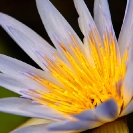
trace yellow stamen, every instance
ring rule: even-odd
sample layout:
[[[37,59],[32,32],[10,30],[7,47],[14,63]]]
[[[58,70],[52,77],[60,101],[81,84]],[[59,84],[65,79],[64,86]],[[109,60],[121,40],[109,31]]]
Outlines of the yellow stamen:
[[[48,57],[43,57],[47,63],[47,68],[49,69],[50,73],[55,79],[60,81],[62,85],[62,88],[49,81],[37,75],[29,75],[29,77],[35,80],[41,84],[50,91],[46,93],[37,89],[35,92],[31,90],[28,92],[32,95],[32,99],[37,101],[41,103],[41,104],[45,104],[55,109],[68,114],[74,114],[79,113],[87,109],[92,109],[103,102],[113,97],[117,103],[120,108],[123,103],[121,87],[121,82],[123,81],[126,71],[126,64],[125,64],[128,59],[128,49],[126,50],[123,58],[121,60],[119,57],[119,51],[116,46],[115,41],[112,34],[106,31],[104,34],[103,44],[101,44],[101,41],[95,28],[89,32],[88,44],[90,45],[92,57],[94,62],[93,66],[89,63],[84,55],[80,49],[76,41],[72,35],[70,35],[73,45],[70,44],[66,47],[64,44],[60,43],[59,44],[63,53],[70,65],[69,68],[65,63],[58,55],[54,53],[55,60],[51,61]],[[39,94],[36,97],[35,94]],[[69,47],[69,50],[66,48]],[[73,55],[70,54],[73,53]]]

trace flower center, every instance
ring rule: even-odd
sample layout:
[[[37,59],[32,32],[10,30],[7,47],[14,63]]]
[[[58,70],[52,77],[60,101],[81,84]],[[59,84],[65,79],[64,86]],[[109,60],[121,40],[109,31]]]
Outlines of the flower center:
[[[105,31],[102,43],[98,36],[97,29],[92,29],[94,30],[89,31],[89,35],[88,40],[89,46],[91,57],[91,61],[86,58],[85,54],[80,49],[76,41],[72,35],[70,35],[71,41],[72,39],[73,44],[69,44],[66,46],[59,42],[59,45],[63,54],[69,65],[66,64],[57,54],[53,53],[54,60],[49,59],[48,57],[44,56],[44,60],[48,63],[46,66],[50,73],[55,79],[59,81],[61,85],[54,84],[54,83],[47,80],[37,75],[29,74],[29,77],[35,80],[41,84],[50,91],[48,93],[44,92],[37,89],[34,91],[29,89],[29,94],[32,95],[32,99],[39,102],[39,103],[47,105],[53,108],[62,112],[70,114],[74,114],[79,113],[87,109],[91,109],[111,98],[113,98],[117,103],[120,108],[123,103],[121,87],[122,87],[122,83],[126,72],[126,62],[128,58],[128,48],[126,51],[123,58],[121,59],[119,54],[119,50],[116,43],[112,32]]]

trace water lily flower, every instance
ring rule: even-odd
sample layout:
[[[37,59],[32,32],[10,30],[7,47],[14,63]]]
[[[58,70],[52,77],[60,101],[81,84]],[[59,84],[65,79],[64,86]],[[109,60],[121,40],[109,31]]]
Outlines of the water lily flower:
[[[95,0],[94,7],[94,21],[87,7],[83,0],[73,0],[79,16],[79,26],[84,36],[83,43],[68,23],[59,12],[52,4],[49,0],[36,0],[37,7],[41,18],[45,28],[56,49],[50,45],[43,39],[33,31],[22,23],[7,15],[0,12],[0,24],[5,30],[18,44],[41,68],[42,70],[37,69],[23,62],[1,54],[0,57],[0,71],[2,72],[0,75],[0,85],[21,95],[20,99],[13,97],[0,99],[0,111],[25,116],[53,120],[53,122],[47,125],[40,124],[33,126],[24,127],[14,131],[13,133],[30,133],[28,132],[37,133],[37,132],[42,133],[46,132],[53,133],[58,132],[63,133],[67,133],[80,130],[85,130],[94,128],[115,120],[118,118],[133,112],[133,103],[132,99],[133,93],[133,83],[132,85],[133,73],[132,69],[133,67],[133,16],[132,18],[133,10],[133,0],[128,0],[124,20],[118,40],[116,39],[111,20],[111,18],[107,0]]]

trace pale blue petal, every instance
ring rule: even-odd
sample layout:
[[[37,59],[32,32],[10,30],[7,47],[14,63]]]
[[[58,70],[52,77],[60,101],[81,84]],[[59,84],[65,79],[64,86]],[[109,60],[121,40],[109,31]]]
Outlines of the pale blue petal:
[[[32,30],[20,22],[9,16],[5,14],[1,13],[0,14],[0,24],[6,31],[26,53],[41,67],[46,70],[46,68],[42,62],[40,61],[36,55],[36,51],[40,51],[46,55],[48,56],[52,56],[52,54],[50,50],[50,49],[54,51],[55,52],[57,51],[44,40]]]
[[[127,67],[127,70],[123,84],[123,90],[122,91],[124,103],[124,106],[125,108],[130,101],[133,95],[133,63],[132,63],[128,65],[130,66]]]
[[[96,115],[98,118],[99,119],[102,121],[104,121],[108,122],[114,120],[119,114],[119,110],[120,110],[118,106],[117,107],[117,103],[113,100],[115,99],[111,99],[103,103],[96,107],[95,111]]]
[[[74,44],[70,36],[73,36],[77,44],[78,45],[79,45],[81,51],[84,53],[83,45],[81,41],[77,35],[68,23],[60,13],[52,4],[49,0],[36,0],[37,7],[41,18],[47,32],[50,38],[54,44],[64,61],[69,65],[69,63],[65,56],[63,54],[61,48],[59,44],[62,43],[73,56],[73,52],[71,52],[70,47],[69,48],[68,44],[74,45]]]
[[[128,114],[133,112],[133,100],[131,100],[129,104],[123,109],[120,115],[120,117],[127,115],[128,115]]]
[[[32,100],[20,98],[3,98],[1,99],[0,100],[0,112],[4,112],[18,115],[27,116],[27,117],[42,118],[56,120],[68,120],[70,117],[64,115],[60,113],[59,112],[52,109],[47,106],[38,104],[37,103],[33,103]]]
[[[96,115],[95,113],[95,109],[91,109],[87,110],[75,115],[73,115],[74,117],[80,120],[85,120],[85,121],[89,120],[90,122],[90,120],[97,121],[99,120]]]
[[[127,4],[124,18],[123,23],[119,37],[118,42],[121,54],[121,56],[123,56],[125,51],[130,44],[129,45],[130,40],[133,36],[133,31],[132,33],[133,29],[133,0],[127,0]]]

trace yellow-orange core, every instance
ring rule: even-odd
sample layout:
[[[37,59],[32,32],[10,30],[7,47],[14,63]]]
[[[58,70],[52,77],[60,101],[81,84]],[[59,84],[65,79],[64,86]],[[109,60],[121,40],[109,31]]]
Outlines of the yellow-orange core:
[[[119,50],[116,44],[112,33],[106,31],[101,44],[96,28],[89,32],[88,43],[90,50],[93,63],[91,63],[86,59],[85,55],[81,51],[76,41],[72,35],[70,35],[73,45],[69,44],[67,48],[63,43],[59,43],[62,51],[65,57],[69,63],[69,68],[64,61],[56,54],[54,54],[56,61],[52,61],[47,57],[45,55],[44,60],[48,63],[47,68],[49,69],[49,73],[55,78],[60,81],[63,87],[60,87],[49,81],[37,75],[30,75],[29,77],[35,80],[41,84],[51,92],[47,93],[38,89],[35,91],[29,91],[29,93],[33,95],[32,99],[38,101],[39,103],[47,105],[59,111],[69,114],[76,114],[81,112],[87,109],[91,109],[111,98],[114,98],[120,108],[123,103],[121,87],[126,71],[126,67],[125,63],[128,58],[128,49],[126,50],[123,58],[121,59],[119,55]],[[39,94],[39,97],[35,97],[34,94]],[[69,46],[69,50],[67,49]]]

